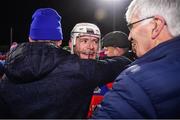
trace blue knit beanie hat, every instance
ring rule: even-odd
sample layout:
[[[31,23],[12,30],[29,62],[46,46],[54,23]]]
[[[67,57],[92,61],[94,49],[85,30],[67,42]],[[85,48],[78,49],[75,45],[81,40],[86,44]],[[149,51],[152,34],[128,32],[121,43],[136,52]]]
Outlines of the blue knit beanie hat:
[[[41,8],[36,10],[32,17],[32,22],[30,27],[30,31],[29,38],[30,36],[32,40],[63,40],[63,35],[61,25],[61,16],[56,12],[57,11],[51,8]]]

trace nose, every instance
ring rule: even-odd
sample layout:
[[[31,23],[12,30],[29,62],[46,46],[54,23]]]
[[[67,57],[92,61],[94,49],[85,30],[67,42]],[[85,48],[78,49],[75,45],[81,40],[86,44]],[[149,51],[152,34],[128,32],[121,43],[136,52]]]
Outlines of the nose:
[[[91,41],[88,45],[89,50],[90,49],[94,49],[94,46],[92,42]]]

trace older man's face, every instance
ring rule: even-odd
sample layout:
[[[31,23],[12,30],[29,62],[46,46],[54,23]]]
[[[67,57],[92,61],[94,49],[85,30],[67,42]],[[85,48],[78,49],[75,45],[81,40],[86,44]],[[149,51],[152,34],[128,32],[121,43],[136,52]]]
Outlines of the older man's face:
[[[153,19],[153,17],[151,18],[145,19],[143,20],[136,16],[134,16],[134,18],[133,16],[131,20],[132,22],[130,23],[134,23],[135,22],[137,23],[132,25],[134,26],[131,26],[131,29],[129,35],[129,40],[132,41],[132,48],[134,52],[135,52],[138,57],[139,57],[143,55],[153,47],[153,42],[151,38],[151,26],[150,21],[154,20]],[[139,22],[136,21],[141,21]]]

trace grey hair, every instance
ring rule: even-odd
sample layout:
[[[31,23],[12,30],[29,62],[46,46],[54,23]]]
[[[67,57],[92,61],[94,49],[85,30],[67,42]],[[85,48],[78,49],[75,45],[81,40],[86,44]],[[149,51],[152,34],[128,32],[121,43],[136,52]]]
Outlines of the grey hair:
[[[168,26],[169,31],[171,34],[171,35],[175,37],[180,35],[180,4],[180,0],[133,0],[130,4],[126,13],[126,20],[129,24],[131,20],[133,15],[137,13],[138,13],[138,17],[141,19],[148,17],[154,16],[157,15],[161,16],[165,19],[166,23]]]

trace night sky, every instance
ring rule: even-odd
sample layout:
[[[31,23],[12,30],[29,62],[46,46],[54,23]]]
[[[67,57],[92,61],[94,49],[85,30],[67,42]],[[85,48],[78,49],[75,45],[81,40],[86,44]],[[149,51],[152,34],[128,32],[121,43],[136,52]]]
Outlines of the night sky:
[[[0,14],[1,15],[0,20],[1,29],[0,30],[0,46],[5,45],[9,45],[11,40],[11,35],[12,37],[12,41],[15,42],[21,43],[22,42],[27,42],[28,40],[29,28],[31,21],[31,17],[33,13],[34,13],[36,9],[43,7],[43,8],[48,7],[54,8],[62,17],[62,25],[64,40],[64,44],[62,45],[67,45],[67,41],[69,40],[70,32],[76,23],[81,22],[90,22],[96,24],[100,29],[103,37],[106,33],[113,31],[114,30],[120,30],[128,34],[128,30],[126,24],[125,17],[125,13],[129,4],[131,0],[7,0],[3,3],[1,3]]]

